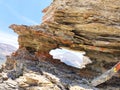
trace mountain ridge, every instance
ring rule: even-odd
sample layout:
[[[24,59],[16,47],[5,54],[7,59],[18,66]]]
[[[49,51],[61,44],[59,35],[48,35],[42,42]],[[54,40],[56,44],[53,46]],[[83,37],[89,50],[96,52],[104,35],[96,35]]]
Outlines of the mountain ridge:
[[[16,48],[13,46],[9,44],[4,43],[0,43],[0,63],[4,61],[5,60],[7,55],[9,55],[17,49],[18,48]]]

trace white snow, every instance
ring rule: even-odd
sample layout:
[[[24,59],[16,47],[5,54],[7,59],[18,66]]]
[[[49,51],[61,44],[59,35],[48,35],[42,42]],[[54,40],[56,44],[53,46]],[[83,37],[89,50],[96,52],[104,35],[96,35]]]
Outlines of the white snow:
[[[92,63],[92,62],[87,56],[83,56],[85,55],[85,52],[80,51],[76,51],[65,48],[58,48],[53,50],[52,49],[49,53],[51,54],[49,55],[52,55],[54,59],[60,59],[61,62],[63,62],[68,65],[71,66],[81,69],[81,68],[85,68],[85,64],[86,65],[90,63]]]

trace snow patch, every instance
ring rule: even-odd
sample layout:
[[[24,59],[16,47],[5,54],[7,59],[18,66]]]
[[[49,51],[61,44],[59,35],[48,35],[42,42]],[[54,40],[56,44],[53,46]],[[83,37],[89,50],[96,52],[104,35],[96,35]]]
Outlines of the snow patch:
[[[61,62],[63,62],[68,65],[74,67],[81,69],[81,68],[85,68],[85,65],[92,63],[92,61],[88,58],[90,57],[84,56],[85,54],[85,52],[72,50],[67,48],[56,48],[58,49],[54,49],[49,52],[51,56],[52,54],[54,60],[55,59],[60,59]]]

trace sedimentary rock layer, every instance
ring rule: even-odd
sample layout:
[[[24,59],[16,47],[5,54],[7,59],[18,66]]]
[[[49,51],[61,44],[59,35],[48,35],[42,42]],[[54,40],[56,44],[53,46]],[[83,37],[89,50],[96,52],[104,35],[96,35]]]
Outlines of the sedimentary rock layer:
[[[20,47],[24,47],[28,49],[31,53],[34,52],[39,52],[48,53],[51,49],[56,48],[62,47],[66,47],[70,48],[74,50],[81,50],[86,52],[87,56],[89,56],[93,61],[94,67],[90,66],[89,68],[100,67],[104,67],[104,65],[109,65],[114,62],[115,63],[120,60],[120,4],[119,6],[120,0],[54,0],[52,4],[48,7],[43,10],[44,15],[43,18],[42,23],[43,24],[34,26],[16,25],[11,25],[10,28],[11,28],[19,35],[19,39],[18,39]]]

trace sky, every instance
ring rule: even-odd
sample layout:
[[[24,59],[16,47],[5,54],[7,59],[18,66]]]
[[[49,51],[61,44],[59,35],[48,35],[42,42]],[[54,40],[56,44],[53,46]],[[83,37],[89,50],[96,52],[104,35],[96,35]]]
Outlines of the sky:
[[[42,17],[43,15],[41,11],[46,7],[49,6],[52,1],[53,0],[0,0],[0,43],[5,43],[10,44],[14,46],[18,47],[17,38],[17,34],[15,34],[12,30],[8,28],[11,24],[17,24],[22,25],[20,24],[29,25],[36,25],[41,23]]]

